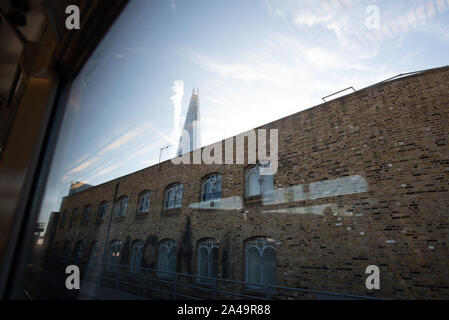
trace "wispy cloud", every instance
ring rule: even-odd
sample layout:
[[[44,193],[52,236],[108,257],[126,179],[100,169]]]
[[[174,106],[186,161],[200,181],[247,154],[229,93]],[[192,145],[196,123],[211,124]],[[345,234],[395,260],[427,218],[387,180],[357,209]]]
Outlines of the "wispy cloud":
[[[78,173],[86,169],[92,165],[97,162],[102,158],[99,157],[94,157],[92,158],[84,161],[80,164],[65,174],[67,175],[71,175],[75,173]]]
[[[173,122],[173,128],[170,139],[172,143],[176,143],[176,138],[180,136],[181,130],[181,119],[182,101],[184,94],[184,82],[181,80],[175,80],[171,88],[174,94],[170,98],[173,105],[173,115],[174,113]]]
[[[119,137],[108,145],[97,154],[99,155],[103,155],[118,148],[122,146],[143,132],[148,129],[149,125],[148,123],[144,123],[139,126],[133,129],[132,129]]]

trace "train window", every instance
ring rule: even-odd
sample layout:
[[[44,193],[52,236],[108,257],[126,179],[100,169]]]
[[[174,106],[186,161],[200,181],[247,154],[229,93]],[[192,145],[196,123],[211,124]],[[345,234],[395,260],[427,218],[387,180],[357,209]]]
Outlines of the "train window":
[[[13,6],[26,1],[12,1],[2,16],[0,27],[30,36],[22,59],[36,56],[31,64],[20,63],[25,72],[7,77],[18,80],[6,88],[0,80],[0,105],[10,127],[14,121],[12,111],[17,110],[17,121],[26,118],[11,98],[23,94],[22,111],[33,112],[34,100],[21,81],[29,78],[35,94],[43,91],[42,84],[50,72],[61,72],[61,82],[54,103],[48,112],[48,125],[38,138],[46,142],[37,154],[24,203],[16,208],[24,217],[17,231],[34,225],[32,249],[25,265],[23,295],[36,299],[240,299],[442,299],[449,298],[448,219],[448,140],[449,66],[445,66],[449,49],[449,3],[442,1],[334,1],[133,1],[87,2],[80,6],[80,29],[66,29],[64,0],[45,30],[54,30],[55,43],[47,57],[37,54],[47,42],[46,33],[30,35],[20,15]],[[70,290],[65,286],[68,269],[79,269],[80,289]],[[53,67],[41,68],[45,61],[56,59]],[[0,41],[0,55],[7,56]],[[27,127],[10,134],[26,133]],[[89,17],[100,9],[101,16]],[[37,220],[29,212],[39,212]],[[103,27],[103,19],[112,22]]]

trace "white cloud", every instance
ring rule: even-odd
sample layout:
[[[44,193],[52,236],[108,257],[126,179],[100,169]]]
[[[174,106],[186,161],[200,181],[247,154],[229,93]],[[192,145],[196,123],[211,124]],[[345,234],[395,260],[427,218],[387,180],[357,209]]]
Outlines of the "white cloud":
[[[97,162],[102,158],[99,157],[94,157],[90,159],[85,161],[84,161],[80,164],[65,174],[68,176],[69,176],[75,173],[78,173],[86,169],[92,165]]]
[[[294,18],[294,23],[299,26],[312,26],[330,21],[332,18],[332,16],[328,14],[323,15],[319,15],[309,12],[304,11],[300,11]]]

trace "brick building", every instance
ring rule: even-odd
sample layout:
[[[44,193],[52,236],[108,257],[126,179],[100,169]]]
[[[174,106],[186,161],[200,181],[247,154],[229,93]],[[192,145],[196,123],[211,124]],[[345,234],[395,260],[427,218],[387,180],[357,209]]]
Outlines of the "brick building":
[[[228,279],[388,298],[449,298],[449,145],[449,67],[442,67],[386,81],[264,125],[257,129],[278,129],[278,169],[274,176],[259,176],[253,165],[243,164],[175,164],[169,160],[63,198],[50,247],[51,251],[87,259],[104,259],[111,262]],[[377,265],[380,269],[380,290],[368,290],[365,286],[367,265]]]

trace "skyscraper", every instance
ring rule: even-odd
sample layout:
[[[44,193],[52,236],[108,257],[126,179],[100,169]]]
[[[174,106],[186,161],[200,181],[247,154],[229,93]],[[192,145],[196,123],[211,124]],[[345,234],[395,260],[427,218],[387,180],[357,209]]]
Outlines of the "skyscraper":
[[[181,135],[177,152],[177,155],[180,156],[185,153],[193,151],[201,146],[200,135],[200,126],[199,97],[199,88],[197,88],[195,93],[195,88],[193,88],[191,97],[183,129]]]

